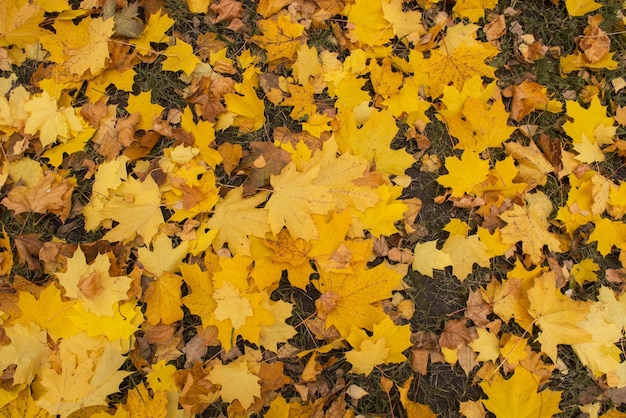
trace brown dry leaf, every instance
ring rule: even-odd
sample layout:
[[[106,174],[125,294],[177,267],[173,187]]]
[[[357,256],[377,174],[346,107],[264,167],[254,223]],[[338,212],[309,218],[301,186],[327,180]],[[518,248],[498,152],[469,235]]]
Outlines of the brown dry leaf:
[[[235,0],[222,0],[216,4],[214,3],[210,5],[210,9],[217,14],[216,18],[212,20],[212,23],[218,23],[223,21],[230,20],[237,18],[241,18],[243,15],[243,5],[239,2]]]
[[[511,116],[514,120],[519,121],[527,115],[534,111],[537,106],[546,105],[548,102],[548,98],[544,92],[545,87],[532,81],[526,80],[518,85],[507,87],[503,93],[507,97],[513,96],[513,100],[511,106]]]
[[[241,170],[248,174],[248,178],[244,185],[244,195],[248,195],[255,194],[260,188],[269,184],[271,176],[280,174],[281,170],[291,161],[291,157],[288,152],[268,142],[251,142],[250,145],[252,152],[243,157],[240,164],[235,169]]]
[[[601,60],[607,54],[610,52],[610,46],[611,42],[609,37],[607,35],[599,26],[590,24],[590,25],[585,28],[583,37],[580,38],[578,45],[583,52],[585,57],[589,63],[595,63]],[[588,18],[592,20],[592,17]]]
[[[223,159],[224,169],[226,173],[230,176],[233,170],[239,163],[243,155],[243,147],[239,144],[233,144],[226,142],[218,146],[218,151]]]
[[[483,30],[485,33],[487,41],[494,41],[498,39],[503,36],[506,32],[506,24],[504,15],[498,15],[490,22],[483,27]]]
[[[39,183],[33,189],[25,186],[17,186],[13,187],[5,198],[0,203],[17,214],[29,212],[41,213],[43,214],[50,212],[58,215],[61,221],[65,221],[69,215],[71,206],[71,196],[75,186],[76,181],[72,178],[63,179],[57,174],[52,171],[47,171]]]
[[[471,290],[467,302],[467,308],[465,312],[465,317],[473,321],[474,325],[478,327],[484,326],[491,321],[486,317],[492,313],[493,313],[492,308],[490,304],[485,303],[482,297],[481,291],[477,289],[478,290]]]
[[[443,348],[456,349],[460,344],[468,343],[472,340],[466,327],[466,319],[460,320],[449,320],[446,324],[445,328],[439,339],[439,346]]]
[[[42,234],[34,233],[19,235],[14,237],[14,242],[18,253],[19,261],[22,263],[26,262],[29,270],[36,271],[41,270],[41,264],[39,258],[39,253],[43,245],[43,244],[40,240]]]

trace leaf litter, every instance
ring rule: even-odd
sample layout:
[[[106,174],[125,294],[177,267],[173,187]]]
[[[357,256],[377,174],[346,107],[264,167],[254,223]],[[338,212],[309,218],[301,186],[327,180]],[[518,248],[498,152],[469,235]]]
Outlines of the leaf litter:
[[[569,51],[522,29],[523,10],[493,1],[458,0],[451,8],[437,1],[315,1],[247,3],[235,0],[34,2],[0,2],[0,134],[1,277],[0,412],[6,416],[348,416],[363,414],[395,416],[537,417],[559,415],[622,416],[626,370],[623,351],[625,242],[626,187],[623,181],[623,76],[617,63],[624,57],[616,37],[626,24],[622,6],[582,0],[552,1],[550,12],[579,25],[576,34],[568,33]],[[560,69],[553,82],[542,84],[532,70],[546,63]],[[457,393],[443,402],[438,377],[448,379]]]

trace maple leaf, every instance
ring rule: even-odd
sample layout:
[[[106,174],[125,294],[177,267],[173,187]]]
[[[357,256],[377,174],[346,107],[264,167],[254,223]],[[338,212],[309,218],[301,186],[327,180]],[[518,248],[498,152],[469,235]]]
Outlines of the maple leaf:
[[[622,249],[626,249],[626,224],[622,222],[612,221],[606,218],[601,218],[593,222],[595,223],[595,228],[589,237],[589,241],[592,242],[596,241],[598,252],[604,256],[606,256],[610,253],[613,246]]]
[[[373,2],[365,0],[356,0],[349,10],[348,17],[348,23],[352,26],[347,36],[354,42],[369,46],[379,46],[388,42],[394,35],[392,25],[385,18],[382,7],[380,2]]]
[[[212,246],[218,251],[227,242],[231,252],[235,254],[250,255],[250,243],[249,236],[264,237],[270,230],[268,223],[268,208],[258,208],[267,198],[268,192],[262,192],[248,198],[244,198],[242,189],[237,188],[230,191],[224,198],[219,200],[215,206],[213,215],[207,223],[207,227],[218,230]]]
[[[127,293],[130,287],[131,279],[127,276],[119,276],[113,277],[109,276],[110,261],[106,254],[98,254],[92,264],[88,265],[80,245],[71,257],[67,261],[67,268],[65,272],[55,274],[65,290],[66,296],[78,299],[82,301],[87,310],[103,316],[114,316],[114,305],[123,300],[127,299]]]
[[[76,115],[75,109],[68,107],[58,108],[57,102],[54,97],[50,96],[47,91],[43,91],[41,96],[32,98],[24,104],[24,109],[29,115],[24,128],[24,132],[28,134],[35,134],[39,132],[39,138],[43,147],[47,146],[54,143],[60,138],[63,143],[84,129],[81,121]]]
[[[160,207],[161,195],[158,187],[150,175],[143,182],[131,177],[120,183],[116,189],[107,193],[110,197],[96,195],[85,208],[84,213],[86,221],[86,229],[95,230],[103,220],[109,219],[119,222],[102,238],[111,241],[131,241],[137,235],[142,236],[147,243],[157,234],[159,226],[164,222]]]
[[[346,360],[352,364],[354,372],[362,374],[369,375],[375,366],[388,363],[400,363],[406,360],[406,357],[401,353],[411,345],[410,338],[411,333],[409,325],[401,326],[396,326],[389,317],[385,317],[381,322],[373,326],[373,332],[372,336],[368,336],[363,330],[353,327],[351,332],[347,339],[353,349],[345,354]]]
[[[501,229],[503,243],[513,244],[522,240],[522,249],[524,253],[528,255],[533,263],[539,263],[543,258],[542,247],[547,246],[550,250],[560,252],[561,250],[561,244],[558,238],[552,233],[548,231],[549,223],[547,219],[553,208],[552,204],[547,196],[541,192],[526,195],[527,206],[523,207],[515,204],[513,208],[500,215],[500,218],[508,224]]]
[[[285,166],[280,175],[271,177],[273,192],[266,206],[269,212],[268,218],[271,231],[275,236],[285,225],[292,235],[307,240],[318,238],[317,229],[311,214],[325,214],[332,210],[340,210],[350,206],[358,210],[364,210],[381,200],[375,190],[362,186],[355,186],[353,182],[364,174],[368,165],[367,161],[349,154],[344,154],[336,158],[337,145],[334,141],[329,139],[324,145],[322,152],[316,153],[309,163],[303,168],[303,172],[298,171],[296,162],[292,162]]]
[[[446,44],[430,51],[430,57],[424,60],[418,71],[429,74],[427,85],[430,89],[430,95],[433,99],[439,97],[443,92],[444,86],[453,86],[459,89],[463,86],[464,82],[474,76],[485,76],[493,78],[495,73],[495,68],[485,64],[485,60],[492,58],[499,53],[498,49],[487,43],[464,43],[457,47],[452,52]]]
[[[202,271],[197,264],[191,264],[181,263],[180,268],[183,279],[187,285],[192,291],[182,298],[182,304],[188,307],[193,314],[200,316],[204,327],[209,326],[211,318],[216,306],[213,296],[214,290],[210,272]]]
[[[441,249],[442,252],[448,255],[451,262],[453,275],[457,277],[458,280],[463,281],[472,271],[475,263],[482,267],[489,267],[491,257],[486,248],[477,235],[467,235],[468,228],[467,224],[463,224],[458,232],[454,230],[455,223],[452,221],[443,229],[452,232]]]
[[[496,373],[495,378],[491,381],[484,381],[479,384],[489,399],[480,400],[486,408],[497,416],[511,416],[528,418],[542,416],[552,416],[561,412],[559,405],[561,398],[561,392],[546,389],[538,393],[538,377],[522,367],[516,367],[511,379],[505,380],[500,373]]]
[[[81,76],[88,70],[93,77],[103,70],[109,55],[108,41],[114,32],[114,19],[84,18],[77,26],[70,20],[57,19],[54,24],[56,35],[48,34],[41,37],[42,46],[50,53],[50,60],[60,65],[72,74]]]
[[[172,249],[172,242],[168,235],[159,232],[152,242],[152,250],[146,247],[141,247],[137,249],[138,260],[142,265],[145,273],[154,277],[160,277],[163,272],[167,272],[174,273],[178,272],[180,263],[187,253],[188,246],[186,242],[182,242],[176,247]]]
[[[606,116],[606,107],[602,106],[597,96],[593,96],[588,110],[584,108],[575,101],[566,101],[567,114],[574,120],[563,123],[563,129],[566,133],[574,142],[575,149],[578,144],[587,144],[588,147],[594,145],[600,156],[591,158],[591,161],[602,161],[604,158],[600,150],[600,146],[609,145],[613,143],[613,138],[617,129],[614,125],[614,118]],[[589,157],[584,160],[588,162]]]
[[[460,159],[456,156],[452,157],[447,157],[445,161],[445,166],[448,170],[448,174],[437,177],[437,182],[445,187],[450,187],[452,190],[451,195],[454,197],[461,197],[466,193],[473,193],[479,184],[486,180],[489,170],[489,162],[481,158],[476,151],[465,150]]]
[[[390,148],[391,142],[395,137],[398,131],[394,118],[390,111],[374,111],[362,126],[358,128],[353,112],[342,111],[338,116],[342,127],[336,132],[335,137],[341,153],[349,152],[365,159],[376,163],[376,170],[386,175],[400,175],[416,161],[403,150],[394,150]]]
[[[412,264],[412,268],[422,274],[432,278],[434,269],[442,270],[446,267],[452,265],[452,262],[449,255],[443,251],[436,249],[437,242],[435,240],[417,244],[414,250],[414,255]]]
[[[83,334],[75,336],[60,342],[57,353],[61,366],[60,373],[53,369],[46,369],[42,370],[41,384],[45,391],[42,397],[38,399],[37,405],[45,409],[53,415],[59,415],[63,418],[67,417],[76,410],[96,405],[106,405],[106,397],[117,391],[121,382],[131,372],[117,371],[126,359],[119,351],[119,344],[106,342],[99,339],[92,339]]]
[[[165,34],[174,23],[174,20],[170,18],[167,14],[162,14],[161,9],[155,13],[151,14],[142,33],[139,37],[130,40],[131,43],[136,46],[141,54],[147,54],[153,52],[150,42],[159,43],[165,43],[169,41],[169,36],[165,35]]]
[[[263,35],[255,35],[250,40],[258,45],[266,51],[268,63],[276,63],[285,60],[290,60],[294,55],[299,45],[304,42],[304,26],[299,23],[293,21],[291,14],[284,13],[279,15],[274,19],[266,19],[260,20],[257,24]]]
[[[31,185],[31,187],[23,186],[16,186],[11,189],[5,198],[4,197],[0,203],[17,214],[28,212],[32,212],[45,214],[49,212],[58,215],[63,222],[69,215],[71,203],[71,196],[75,186],[75,179],[71,178],[63,179],[52,171],[47,171],[37,184]]]
[[[311,77],[315,77],[322,74],[323,68],[318,55],[318,51],[315,46],[310,47],[306,44],[299,44],[296,51],[297,55],[296,61],[291,67],[293,75],[297,82],[302,85],[307,85]]]
[[[38,325],[40,329],[47,331],[51,338],[54,340],[61,338],[68,338],[79,333],[80,329],[73,325],[70,318],[74,313],[70,307],[78,301],[67,301],[62,299],[61,292],[54,284],[49,284],[41,293],[37,298],[27,291],[19,291],[18,307],[23,315],[14,320],[15,324],[27,325],[32,323]]]
[[[557,344],[577,344],[591,341],[592,336],[577,324],[585,320],[590,308],[590,302],[578,301],[573,300],[562,294],[556,286],[554,273],[546,273],[535,279],[534,285],[527,292],[530,305],[528,311],[542,331],[537,339],[541,343],[542,349],[553,361],[557,361]]]
[[[23,48],[28,44],[36,43],[46,32],[38,26],[44,20],[44,10],[40,5],[30,3],[25,0],[14,1],[10,0],[0,0],[0,47],[6,47],[12,45]]]
[[[238,401],[245,410],[254,402],[255,397],[259,398],[261,395],[261,387],[259,383],[259,377],[250,371],[248,364],[243,357],[239,358],[225,365],[217,364],[212,368],[208,375],[208,379],[212,382],[221,386],[220,391],[221,398],[226,402]]]
[[[154,391],[153,395],[150,394],[144,383],[141,383],[128,392],[128,399],[125,406],[135,415],[139,417],[144,417],[165,418],[167,414],[168,401],[166,392],[162,391]]]
[[[264,115],[265,107],[263,100],[258,98],[252,82],[244,78],[244,82],[236,86],[237,94],[233,93],[228,93],[224,95],[224,99],[228,112],[219,116],[218,121],[215,126],[216,129],[223,129],[231,125],[238,126],[241,131],[246,132],[253,132],[258,130],[264,125],[266,120]]]
[[[152,96],[150,92],[142,92],[137,95],[130,95],[128,101],[128,105],[126,109],[130,115],[138,113],[142,116],[136,127],[137,129],[150,130],[154,128],[154,118],[159,119],[164,108],[158,104],[152,103],[151,98]]]
[[[509,138],[511,134],[515,131],[515,128],[507,125],[509,114],[505,111],[503,101],[495,101],[489,109],[485,109],[483,102],[479,98],[468,97],[465,101],[460,116],[448,117],[445,118],[450,134],[460,140],[456,148],[467,150],[471,150],[479,154],[489,147],[500,147],[503,141]]]
[[[6,336],[11,340],[11,344],[0,347],[0,370],[4,370],[10,365],[14,364],[16,367],[13,376],[13,385],[30,384],[36,376],[40,374],[45,367],[48,354],[47,341],[47,334],[35,324],[24,324],[26,325],[16,324],[10,327],[5,327]]]
[[[171,324],[183,318],[183,311],[181,308],[181,301],[182,295],[181,290],[182,278],[175,274],[165,271],[159,278],[149,284],[144,294],[144,299],[147,305],[145,314],[147,319],[150,324],[157,325],[160,323],[167,324]]]
[[[405,273],[406,266],[393,268],[385,262],[371,269],[364,270],[353,274],[326,273],[320,274],[320,278],[315,285],[322,294],[316,302],[317,315],[325,319],[327,328],[334,325],[343,336],[349,335],[352,326],[369,330],[385,316],[381,308],[373,304],[390,297],[392,290],[399,286]]]
[[[193,47],[189,44],[177,38],[176,45],[170,46],[163,52],[166,57],[162,65],[163,70],[176,72],[182,70],[187,75],[191,75],[197,65],[201,63],[200,59],[193,53]]]
[[[454,13],[459,15],[459,16],[468,18],[470,22],[477,22],[480,18],[484,17],[485,9],[492,9],[497,5],[497,0],[462,0],[454,4],[453,11]]]

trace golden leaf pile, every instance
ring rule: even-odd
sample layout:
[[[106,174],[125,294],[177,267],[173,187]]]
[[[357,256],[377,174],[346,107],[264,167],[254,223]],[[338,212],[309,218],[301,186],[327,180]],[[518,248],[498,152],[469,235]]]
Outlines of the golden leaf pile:
[[[568,364],[578,363],[597,387],[596,394],[621,392],[626,386],[625,352],[626,186],[623,179],[626,115],[618,63],[624,58],[611,37],[625,25],[623,9],[586,0],[555,1],[548,7],[581,24],[567,52],[523,32],[515,17],[521,12],[492,0],[457,0],[450,9],[436,0],[272,1],[205,0],[143,1],[0,0],[0,215],[4,225],[0,237],[0,416],[186,417],[201,414],[338,417],[362,414],[425,417],[448,413],[421,392],[420,381],[440,362],[465,374],[473,390],[456,405],[455,413],[469,417],[548,417],[559,413],[622,416],[598,395],[567,406],[558,382],[568,380]],[[421,277],[461,285],[468,303],[431,329],[417,310],[422,302],[413,287]],[[527,71],[507,78],[507,70],[538,62],[553,62],[560,70],[558,83],[549,84]],[[441,227],[430,231],[423,206],[433,207]],[[365,400],[375,393],[390,401],[383,412]],[[575,79],[574,88],[556,88]]]

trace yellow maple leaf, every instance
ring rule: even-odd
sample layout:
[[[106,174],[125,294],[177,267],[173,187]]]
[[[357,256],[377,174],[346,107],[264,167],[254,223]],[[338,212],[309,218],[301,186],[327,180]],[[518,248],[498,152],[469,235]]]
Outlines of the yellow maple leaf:
[[[381,185],[376,189],[381,199],[378,203],[371,207],[367,208],[363,214],[359,213],[359,218],[363,224],[363,229],[367,229],[376,237],[383,235],[390,236],[398,231],[394,224],[403,219],[403,214],[408,210],[408,206],[399,199],[402,194],[402,187],[396,186]]]
[[[95,230],[101,222],[107,219],[115,220],[119,223],[104,235],[104,239],[111,241],[131,241],[137,235],[142,236],[147,244],[157,234],[159,226],[164,222],[160,207],[161,195],[158,187],[150,175],[143,182],[130,177],[120,184],[115,191],[108,193],[110,197],[97,196],[93,197],[89,205],[84,208],[87,229]]]
[[[157,325],[160,323],[167,324],[171,324],[183,318],[183,311],[181,308],[181,301],[182,295],[181,291],[182,277],[172,273],[164,272],[161,276],[149,284],[144,294],[144,299],[147,305],[145,315],[148,322],[153,325]]]
[[[47,367],[46,360],[48,355],[47,338],[47,333],[40,328],[35,323],[25,324],[15,324],[9,327],[5,325],[5,330],[6,336],[10,338],[11,343],[0,347],[0,370],[4,370],[11,365],[16,365],[13,375],[13,384],[18,385],[31,383],[36,375],[40,375],[43,369]]]
[[[341,128],[335,132],[335,137],[341,153],[349,152],[370,161],[374,161],[376,165],[376,170],[386,175],[400,175],[415,162],[414,158],[403,150],[395,150],[390,147],[391,142],[395,137],[398,131],[394,118],[391,112],[387,110],[376,111],[371,114],[365,123],[359,129],[353,112],[343,111],[339,112],[339,120],[341,124]]]
[[[151,370],[146,376],[147,383],[153,391],[169,391],[175,389],[174,375],[176,368],[174,365],[168,364],[166,360],[161,360],[158,362],[151,365]]]
[[[47,34],[41,38],[42,45],[51,54],[49,59],[53,62],[57,63],[68,72],[77,76],[81,76],[88,71],[94,76],[100,73],[104,68],[109,55],[108,41],[114,32],[114,19],[90,18],[83,19],[77,26],[70,20],[57,19],[54,25],[57,34]]]
[[[143,382],[128,391],[128,399],[125,406],[132,412],[128,416],[163,418],[165,418],[168,414],[168,399],[166,393],[163,391],[154,391],[152,396]],[[118,407],[118,411],[123,408]]]
[[[285,13],[281,13],[277,17],[258,21],[257,24],[263,35],[255,35],[250,40],[258,45],[266,51],[267,55],[267,61],[274,64],[284,60],[290,60],[294,55],[299,45],[304,42],[304,26],[294,20],[291,14]]]
[[[393,363],[400,363],[406,360],[406,357],[401,353],[411,345],[410,338],[411,333],[409,325],[399,326],[395,325],[389,317],[385,317],[382,321],[373,326],[373,334],[369,336],[362,330],[356,327],[353,327],[350,334],[347,339],[353,349],[345,354],[346,360],[352,364],[352,371],[361,374],[369,375],[375,366],[382,364]]]
[[[591,341],[592,336],[582,328],[578,324],[586,319],[590,309],[591,302],[573,300],[562,294],[556,286],[556,280],[554,274],[550,272],[536,278],[533,287],[529,289],[527,293],[530,304],[528,311],[534,319],[534,323],[542,330],[537,339],[541,344],[542,349],[555,363],[557,359],[557,344],[577,344]]]
[[[87,310],[103,316],[113,316],[115,310],[114,305],[127,298],[127,293],[130,287],[131,279],[127,276],[116,276],[112,278],[109,274],[110,262],[107,254],[98,254],[92,264],[87,265],[84,253],[79,246],[71,257],[67,259],[67,268],[65,272],[54,273],[65,290],[66,296],[81,300]]]
[[[465,101],[461,115],[445,118],[449,130],[451,135],[457,138],[459,142],[456,147],[460,149],[471,150],[480,153],[490,147],[500,147],[505,140],[507,140],[516,128],[507,125],[509,114],[505,110],[503,102],[500,100],[494,102],[487,110],[481,99],[468,97]]]
[[[401,40],[405,38],[410,42],[417,43],[420,37],[426,33],[426,30],[422,24],[422,13],[414,10],[403,11],[403,4],[402,0],[392,0],[380,2],[385,20],[391,23],[394,35]]]
[[[36,43],[46,32],[38,26],[44,20],[44,9],[39,5],[30,3],[26,0],[0,0],[0,47],[7,47],[11,45],[15,45],[19,48],[23,48],[28,44]]]
[[[490,266],[490,261],[491,257],[486,248],[477,235],[451,234],[444,244],[441,250],[449,256],[451,262],[453,275],[460,281],[464,281],[473,270],[474,263],[482,267],[486,267]]]
[[[449,255],[443,251],[437,249],[437,241],[435,240],[417,244],[414,250],[414,254],[412,264],[412,268],[422,274],[432,278],[434,269],[441,270],[445,269],[445,267],[452,265],[452,262]]]
[[[477,338],[468,343],[472,350],[478,353],[477,357],[477,361],[491,361],[495,362],[500,356],[500,343],[497,336],[485,328],[475,328],[478,334]]]
[[[238,126],[241,131],[246,132],[253,132],[258,130],[264,125],[266,120],[264,115],[265,107],[263,100],[258,98],[252,81],[244,79],[244,82],[236,86],[237,93],[227,93],[224,98],[228,112],[219,116],[218,121],[215,126],[216,129],[224,129],[229,126]]]
[[[230,191],[224,198],[219,200],[215,207],[213,215],[207,223],[207,227],[218,230],[212,246],[218,251],[227,242],[231,253],[237,254],[250,255],[250,243],[249,236],[264,237],[270,230],[267,219],[269,210],[257,207],[267,199],[267,192],[262,192],[248,198],[244,198],[242,189],[238,188]]]
[[[202,271],[197,264],[180,263],[180,268],[183,279],[187,285],[192,291],[182,298],[182,304],[188,307],[192,314],[200,316],[202,323],[205,328],[209,326],[211,318],[216,306],[213,296],[214,289],[211,275],[208,271]]]
[[[374,325],[384,318],[384,313],[380,307],[373,304],[390,297],[392,290],[399,286],[406,271],[406,266],[393,268],[386,262],[371,269],[367,269],[353,274],[323,273],[315,285],[322,294],[316,302],[317,314],[325,320],[327,328],[333,324],[344,337],[350,334],[352,326],[372,330]]]
[[[130,43],[136,46],[140,54],[148,54],[154,51],[153,50],[150,44],[151,42],[158,43],[167,43],[170,37],[165,34],[174,23],[174,20],[170,18],[167,14],[162,14],[161,10],[160,10],[150,16],[142,33],[139,37],[130,40]]]
[[[565,0],[566,7],[568,12],[570,16],[583,16],[588,13],[592,12],[602,7],[602,4],[597,3],[593,0]]]
[[[131,373],[118,370],[126,359],[120,352],[119,344],[96,338],[92,339],[84,334],[79,335],[63,340],[59,343],[57,355],[60,363],[60,370],[50,369],[43,369],[40,384],[45,390],[43,394],[37,401],[37,405],[45,409],[50,413],[65,418],[77,410],[91,406],[107,404],[106,396],[118,391],[121,381]]]
[[[145,274],[154,277],[160,277],[162,273],[166,271],[171,273],[175,273],[179,271],[179,267],[182,260],[187,254],[188,246],[187,242],[183,242],[173,249],[170,237],[164,233],[160,233],[153,239],[151,251],[148,247],[141,247],[137,249],[137,259],[142,265]]]
[[[297,82],[301,85],[308,85],[311,77],[316,77],[322,74],[323,68],[318,55],[318,51],[315,46],[310,47],[306,44],[301,44],[296,48],[297,56],[296,60],[291,67],[293,75]]]
[[[24,127],[24,132],[28,134],[34,134],[39,133],[39,138],[43,147],[55,143],[59,138],[63,143],[83,130],[83,125],[74,108],[68,107],[58,107],[57,100],[49,95],[47,91],[43,91],[39,97],[32,98],[24,104],[24,110],[29,114]]]
[[[251,371],[246,360],[242,357],[239,358],[225,365],[217,364],[212,368],[208,375],[208,379],[212,382],[221,386],[220,391],[220,395],[223,401],[228,402],[238,401],[245,410],[253,403],[255,398],[261,398],[261,387],[259,377]]]
[[[128,99],[128,104],[126,108],[129,114],[140,113],[141,118],[138,124],[136,125],[137,129],[150,130],[154,127],[154,119],[160,119],[162,113],[164,108],[157,104],[151,102],[151,92],[142,92],[137,95],[130,95]]]
[[[189,44],[177,38],[176,44],[167,48],[163,53],[166,57],[162,64],[163,70],[176,72],[182,70],[185,75],[189,76],[193,72],[197,65],[201,63],[200,59],[193,53],[193,47]]]
[[[425,60],[419,71],[430,75],[426,85],[430,88],[430,96],[434,99],[440,96],[443,92],[444,86],[453,86],[460,90],[465,81],[475,76],[485,76],[493,78],[495,73],[495,68],[485,64],[485,61],[494,57],[499,52],[497,48],[487,43],[476,43],[468,44],[464,43],[457,47],[452,52],[445,44],[437,48],[430,51],[431,54],[429,58]]]
[[[500,417],[532,418],[539,417],[549,417],[561,412],[559,405],[561,398],[561,392],[548,389],[538,392],[538,377],[522,367],[516,367],[511,379],[505,380],[500,373],[497,373],[492,381],[484,381],[479,384],[489,399],[481,400],[485,407],[491,412]]]
[[[21,418],[25,417],[34,418],[49,418],[48,412],[36,405],[36,401],[32,399],[31,388],[25,385],[15,385],[11,390],[7,392],[13,399],[6,405],[0,409],[0,415],[4,418]],[[16,397],[11,396],[15,392]]]
[[[610,253],[613,245],[622,250],[626,249],[626,224],[619,221],[615,221],[605,218],[601,218],[594,221],[595,227],[588,240],[591,242],[597,241],[597,247],[599,253],[606,257]]]
[[[477,152],[470,150],[465,150],[460,158],[456,157],[447,157],[445,161],[445,166],[448,171],[448,174],[437,177],[437,182],[443,186],[448,187],[452,189],[451,195],[454,197],[461,197],[468,193],[474,193],[477,187],[486,179],[489,172],[489,161],[482,159]]]
[[[290,96],[286,98],[282,101],[281,105],[294,107],[290,113],[290,117],[295,120],[306,119],[317,112],[317,107],[315,104],[314,93],[312,84],[308,83],[304,86],[301,86],[292,84],[286,85]]]
[[[266,206],[269,212],[268,218],[271,231],[276,236],[284,225],[292,235],[307,240],[318,238],[317,228],[311,217],[314,214],[325,214],[332,210],[340,210],[350,207],[363,211],[377,203],[380,199],[375,189],[363,186],[356,186],[352,181],[361,178],[367,169],[368,161],[347,153],[337,157],[337,144],[332,138],[324,143],[323,151],[317,152],[303,168],[303,172],[298,171],[296,162],[291,162],[284,167],[280,175],[271,175],[271,181],[273,192]]]
[[[508,224],[501,229],[503,243],[514,244],[521,241],[523,253],[528,255],[533,263],[539,263],[543,258],[543,247],[546,246],[552,251],[561,252],[561,243],[555,234],[548,231],[549,224],[548,217],[552,211],[553,207],[551,202],[547,196],[541,192],[526,195],[527,206],[522,206],[515,204],[513,208],[501,214],[500,218]]]
[[[566,114],[573,119],[563,124],[563,129],[569,137],[573,140],[575,144],[583,141],[583,135],[592,143],[596,143],[601,146],[612,144],[617,127],[614,126],[615,119],[606,115],[607,108],[601,105],[598,97],[594,96],[591,100],[589,107],[587,108],[582,107],[577,101],[566,101]]]
[[[477,22],[480,18],[484,17],[485,9],[494,9],[497,3],[497,0],[463,0],[456,2],[453,8],[453,12],[457,15],[468,18],[470,22]]]
[[[364,0],[356,0],[349,9],[348,16],[348,21],[350,29],[348,35],[351,41],[364,46],[380,46],[386,44],[394,35],[392,24],[385,18],[382,7],[381,2]]]
[[[14,320],[15,324],[27,325],[32,323],[37,325],[43,330],[47,331],[51,338],[54,340],[61,338],[68,338],[79,333],[80,329],[72,324],[70,318],[74,313],[72,306],[78,301],[67,301],[62,298],[60,289],[53,284],[49,284],[41,293],[37,299],[30,292],[20,291],[17,305],[23,315]]]

